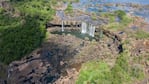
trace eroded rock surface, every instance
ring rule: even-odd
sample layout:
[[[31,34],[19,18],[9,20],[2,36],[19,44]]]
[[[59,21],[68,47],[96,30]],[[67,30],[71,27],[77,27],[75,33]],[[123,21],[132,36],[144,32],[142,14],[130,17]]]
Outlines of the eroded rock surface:
[[[51,83],[60,78],[62,74],[66,73],[67,74],[71,74],[71,70],[67,69],[64,69],[70,67],[69,63],[68,65],[68,60],[71,59],[73,59],[73,56],[77,54],[77,49],[81,48],[80,46],[81,40],[71,36],[67,36],[63,37],[55,35],[56,36],[52,36],[50,40],[49,40],[41,46],[42,47],[38,49],[33,52],[28,56],[24,58],[20,61],[16,61],[10,64],[9,66],[8,75],[9,81],[11,84],[15,83],[16,84],[46,84],[50,82]]]
[[[11,84],[45,84],[49,83],[49,84],[53,83],[58,84],[74,84],[78,76],[80,68],[82,63],[91,60],[95,60],[100,58],[103,59],[110,55],[111,57],[111,58],[117,54],[119,52],[113,43],[113,39],[109,38],[110,37],[105,37],[102,42],[100,42],[93,40],[91,41],[78,38],[70,34],[59,35],[55,34],[50,34],[49,37],[46,42],[44,42],[42,46],[36,50],[32,52],[32,53],[21,60],[12,62],[9,66],[8,73],[8,82]],[[111,56],[111,53],[112,54],[114,55]]]

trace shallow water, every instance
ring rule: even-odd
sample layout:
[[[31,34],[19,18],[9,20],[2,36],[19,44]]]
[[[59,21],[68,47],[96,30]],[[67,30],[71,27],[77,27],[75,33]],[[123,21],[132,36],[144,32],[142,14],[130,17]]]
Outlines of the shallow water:
[[[149,22],[149,0],[80,0],[80,2],[78,3],[74,3],[73,6],[75,9],[79,9],[85,12],[94,12],[98,13],[102,12],[106,12],[118,10],[123,10],[127,12],[135,15],[140,16],[144,18],[145,18],[146,21]],[[138,8],[131,6],[133,5],[137,5],[135,4],[140,5]],[[116,5],[119,4],[119,6]]]
[[[83,34],[78,30],[65,30],[64,32],[58,31],[50,32],[53,34],[64,35],[62,34],[68,35],[69,35],[69,34],[77,37],[81,39],[85,39],[87,37],[90,41],[94,39],[94,37],[92,37],[87,34]]]
[[[98,3],[98,2],[107,3],[131,3],[144,4],[149,4],[149,1],[147,0],[79,0],[82,1],[94,1]]]

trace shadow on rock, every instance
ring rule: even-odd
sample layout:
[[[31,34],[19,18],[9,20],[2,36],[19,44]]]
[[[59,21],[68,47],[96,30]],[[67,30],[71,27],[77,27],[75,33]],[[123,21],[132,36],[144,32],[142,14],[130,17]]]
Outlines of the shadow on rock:
[[[25,58],[24,58],[20,61],[16,61],[12,63],[9,65],[8,74],[8,82],[11,84],[15,83],[16,84],[43,84],[52,83],[58,79],[62,74],[67,74],[65,70],[69,65],[68,61],[70,60],[68,59],[73,59],[73,56],[77,53],[74,48],[70,48],[72,47],[68,45],[63,45],[58,43],[50,42],[46,43],[44,43],[44,45],[39,49],[35,50],[32,54]]]

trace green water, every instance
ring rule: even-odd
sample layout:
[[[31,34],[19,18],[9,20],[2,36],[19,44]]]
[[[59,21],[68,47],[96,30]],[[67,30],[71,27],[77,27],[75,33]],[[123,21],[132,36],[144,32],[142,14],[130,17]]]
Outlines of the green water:
[[[69,34],[81,39],[83,39],[88,38],[90,41],[96,38],[94,37],[92,37],[87,34],[83,34],[78,30],[65,30],[64,32],[60,31],[57,31],[51,32],[52,34],[65,35],[69,35]]]

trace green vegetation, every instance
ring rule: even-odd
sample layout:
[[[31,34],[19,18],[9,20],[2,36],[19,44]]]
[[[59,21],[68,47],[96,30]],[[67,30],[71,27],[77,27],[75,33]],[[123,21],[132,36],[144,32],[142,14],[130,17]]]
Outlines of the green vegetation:
[[[85,63],[83,66],[81,71],[79,75],[79,79],[77,80],[76,84],[109,84],[110,81],[107,79],[111,77],[110,69],[106,63],[104,62],[97,62],[93,61],[91,62]]]
[[[33,50],[41,44],[42,40],[44,37],[44,33],[45,33],[42,29],[39,24],[40,23],[36,21],[36,18],[32,17],[29,16],[25,17],[25,21],[24,24],[21,24],[19,20],[17,21],[16,22],[16,18],[13,18],[9,16],[5,16],[5,17],[1,19],[0,19],[2,23],[2,19],[4,21],[6,20],[10,20],[7,22],[13,23],[8,25],[4,22],[7,26],[3,25],[5,26],[0,26],[0,34],[1,32],[0,39],[1,37],[0,46],[1,46],[0,49],[1,53],[0,51],[0,61],[1,61],[8,64],[9,63],[14,60],[20,59],[20,58],[26,54],[30,53]],[[4,18],[7,17],[9,17],[9,19],[8,18]],[[16,25],[13,24],[17,23]]]
[[[10,15],[6,14],[4,9],[2,7],[0,10],[0,49],[0,62],[2,62],[6,64],[8,64],[13,61],[16,60],[20,59],[24,56],[28,54],[36,48],[39,47],[45,37],[46,34],[45,25],[47,21],[52,20],[53,16],[55,13],[55,11],[50,7],[51,1],[43,0],[20,0],[22,1],[14,0],[10,0],[10,4],[14,7],[15,10],[14,11],[10,11],[8,12],[13,12],[19,15],[20,16],[14,17],[13,17]]]
[[[17,9],[15,10],[19,10],[22,16],[27,16],[28,15],[33,16],[40,20],[42,22],[49,20],[52,20],[52,18],[55,13],[56,12],[52,9],[51,8],[51,3],[56,3],[52,1],[54,0],[50,1],[46,0],[27,0],[25,1],[12,1],[13,6]]]
[[[97,20],[98,17],[97,17],[96,13],[92,13],[91,18],[93,20]]]
[[[79,0],[63,0],[63,2],[67,3],[67,2],[71,3],[75,2],[79,2]]]
[[[137,30],[139,31],[136,31],[133,35],[135,38],[140,39],[145,39],[149,38],[149,33],[142,30]]]
[[[126,16],[126,13],[125,12],[121,10],[117,10],[116,12],[115,10],[115,15],[117,15],[120,19],[124,19],[124,16]]]
[[[101,17],[105,18],[109,20],[109,23],[115,22],[116,15],[114,13],[110,13],[105,12],[101,13]]]
[[[0,63],[0,67],[1,65],[0,70],[0,78],[2,79],[6,79],[7,77],[7,73],[6,75],[7,71],[6,68],[7,70],[7,66],[3,64]]]
[[[78,80],[77,79],[76,84],[127,84],[132,83],[130,82],[136,79],[138,79],[138,80],[143,78],[144,76],[144,72],[143,74],[142,68],[138,67],[130,67],[132,66],[127,63],[129,63],[128,58],[128,53],[123,53],[118,56],[114,66],[111,69],[109,65],[108,67],[108,64],[102,61],[101,62],[97,62],[93,61],[85,63],[81,69],[81,72],[80,72]]]
[[[130,67],[128,64],[128,60],[126,56],[127,54],[124,53],[122,54],[118,57],[114,66],[111,70],[112,78],[111,80],[113,84],[121,84],[129,82],[131,78],[129,71]]]
[[[1,15],[4,11],[4,9],[0,7],[0,13]]]
[[[65,9],[65,13],[70,14],[73,12],[73,8],[71,4],[68,4],[68,6],[66,10]]]
[[[101,16],[108,19],[109,21],[108,25],[103,26],[108,29],[115,30],[122,30],[126,27],[127,27],[128,24],[132,22],[132,19],[128,16],[127,15],[124,11],[120,10],[110,13],[102,13]]]

